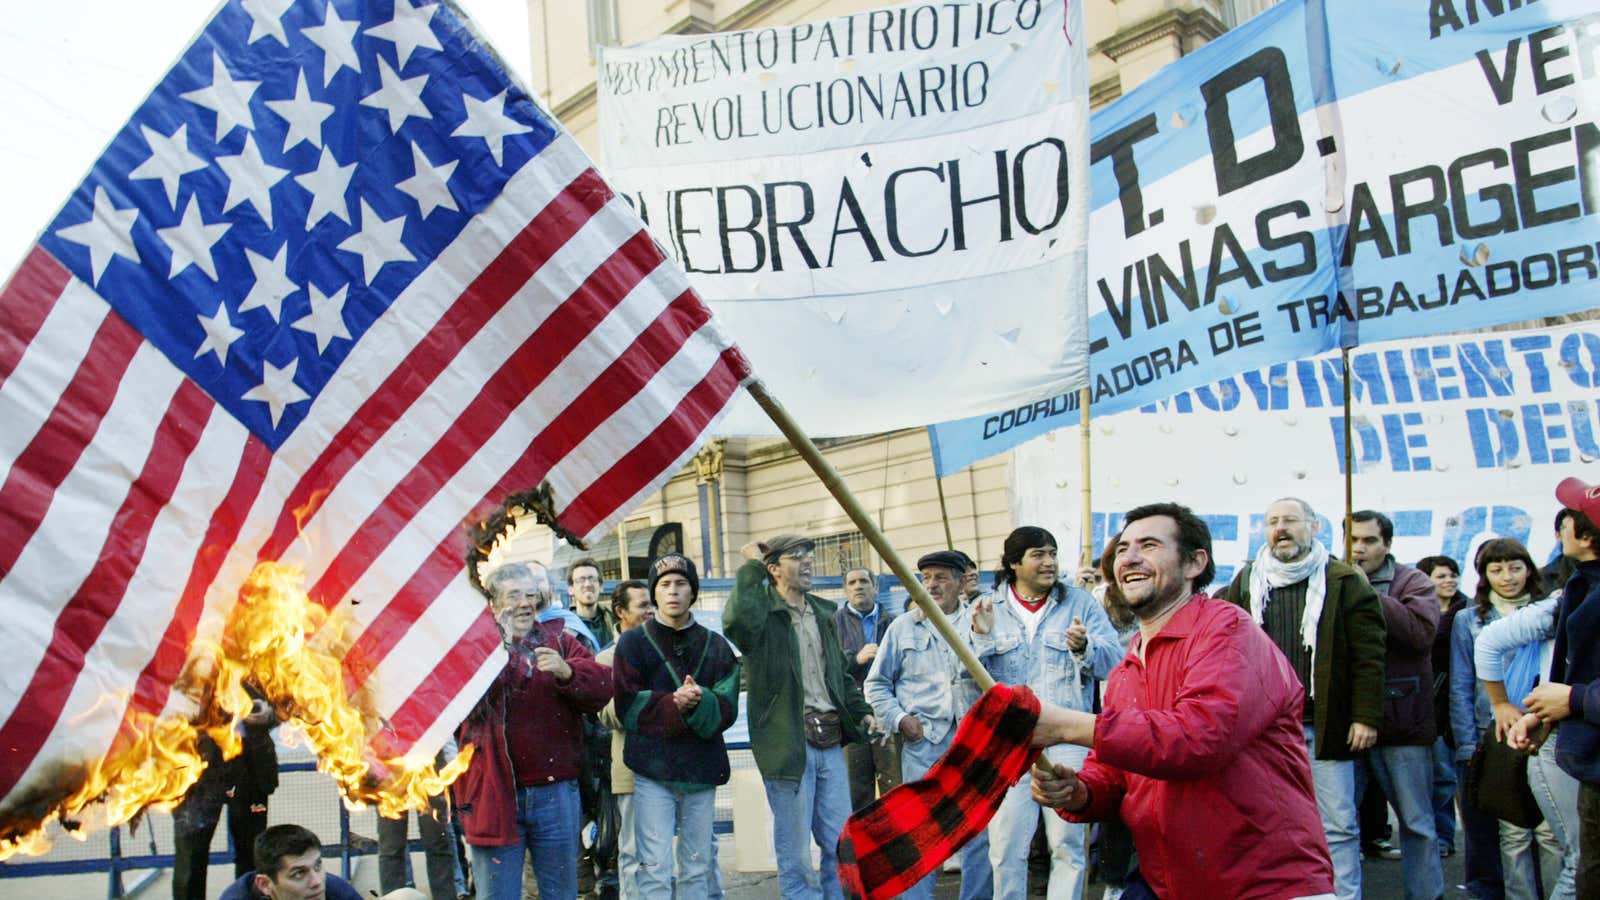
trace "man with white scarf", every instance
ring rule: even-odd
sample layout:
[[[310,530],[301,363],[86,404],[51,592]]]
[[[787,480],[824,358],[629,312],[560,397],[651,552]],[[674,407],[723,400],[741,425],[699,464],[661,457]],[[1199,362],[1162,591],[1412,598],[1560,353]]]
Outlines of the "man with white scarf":
[[[1386,629],[1380,599],[1359,570],[1329,556],[1328,549],[1315,539],[1321,524],[1306,501],[1285,497],[1268,506],[1262,523],[1266,542],[1254,560],[1240,569],[1224,597],[1248,610],[1290,662],[1305,689],[1304,724],[1318,806],[1333,863],[1336,895],[1342,900],[1361,898],[1361,862],[1355,790],[1355,756],[1375,744],[1382,713]]]

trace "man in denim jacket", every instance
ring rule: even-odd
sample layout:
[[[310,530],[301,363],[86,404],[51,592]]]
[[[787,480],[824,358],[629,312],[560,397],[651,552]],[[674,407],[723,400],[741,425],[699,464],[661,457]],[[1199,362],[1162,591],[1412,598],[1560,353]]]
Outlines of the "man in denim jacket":
[[[912,603],[905,615],[896,618],[886,633],[864,684],[864,694],[883,726],[901,737],[901,771],[906,781],[920,780],[950,747],[960,722],[979,695],[975,683],[952,649],[918,607]],[[924,555],[916,562],[922,584],[959,633],[968,629],[969,606],[960,598],[966,563],[955,551],[941,550]],[[989,897],[993,889],[986,834],[980,833],[961,849],[962,871],[961,900],[978,900]],[[931,874],[901,896],[917,900],[933,898],[936,874]]]
[[[1099,681],[1107,676],[1124,655],[1123,645],[1102,607],[1088,592],[1060,583],[1056,539],[1037,525],[1016,528],[1005,541],[995,590],[977,599],[972,606],[971,627],[973,649],[997,683],[1027,685],[1042,701],[1074,710],[1091,712]],[[1041,809],[1031,796],[1031,776],[1025,775],[1010,790],[988,829],[995,900],[1022,900],[1027,894],[1027,857]],[[1048,890],[1049,900],[1078,900],[1081,896],[1085,856],[1085,832],[1053,815],[1044,817],[1052,864]],[[1086,747],[1062,745],[1047,750],[1050,761],[1080,768],[1087,753]]]

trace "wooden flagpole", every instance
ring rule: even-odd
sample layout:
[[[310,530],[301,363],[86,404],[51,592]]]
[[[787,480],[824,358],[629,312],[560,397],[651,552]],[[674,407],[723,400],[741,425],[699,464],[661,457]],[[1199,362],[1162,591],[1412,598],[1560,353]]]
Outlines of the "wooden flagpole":
[[[1352,400],[1349,348],[1341,348],[1343,372],[1344,464],[1344,561],[1350,561],[1353,545],[1353,538],[1351,534],[1353,523],[1353,495]]]
[[[1090,414],[1091,391],[1086,387],[1079,391],[1081,442],[1081,518],[1080,523],[1081,545],[1080,567],[1092,566],[1093,543],[1092,524],[1091,449]]]
[[[963,640],[922,585],[918,577],[903,560],[836,471],[778,401],[758,378],[747,383],[745,387],[810,467],[857,527],[907,589],[913,601],[917,604],[970,673],[981,691],[986,691],[996,683],[979,661],[967,641]]]

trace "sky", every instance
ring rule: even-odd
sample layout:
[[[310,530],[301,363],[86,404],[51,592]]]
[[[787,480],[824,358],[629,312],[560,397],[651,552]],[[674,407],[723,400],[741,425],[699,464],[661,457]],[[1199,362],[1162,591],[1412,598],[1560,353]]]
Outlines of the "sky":
[[[0,283],[6,281],[101,152],[219,5],[217,0],[57,0],[30,2],[9,2],[0,23],[0,110],[5,110],[5,125],[0,131],[0,249]],[[526,85],[531,68],[526,0],[457,0]]]

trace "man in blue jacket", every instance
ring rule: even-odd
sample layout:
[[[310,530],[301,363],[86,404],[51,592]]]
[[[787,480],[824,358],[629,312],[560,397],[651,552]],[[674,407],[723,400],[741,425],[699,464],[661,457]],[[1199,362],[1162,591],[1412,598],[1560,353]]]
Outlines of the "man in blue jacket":
[[[1600,518],[1600,486],[1591,486],[1576,478],[1566,478],[1556,489],[1557,500],[1573,514],[1563,519],[1561,537],[1564,553],[1577,559],[1577,569],[1564,588],[1556,622],[1556,633],[1549,681],[1538,686],[1522,701],[1529,714],[1512,729],[1511,744],[1526,748],[1537,747],[1552,725],[1560,723],[1556,736],[1557,764],[1579,781],[1579,861],[1576,883],[1577,897],[1600,897],[1600,598],[1600,568],[1595,521]]]
[[[222,892],[220,900],[361,900],[361,895],[347,882],[337,876],[324,873],[320,838],[300,825],[280,824],[266,829],[255,839],[253,847],[257,870],[246,873]]]
[[[974,600],[971,616],[972,645],[980,661],[999,684],[1025,684],[1044,702],[1083,712],[1092,711],[1098,685],[1123,658],[1124,647],[1101,604],[1088,593],[1059,581],[1058,543],[1050,532],[1037,526],[1021,526],[1006,538],[995,590]],[[1028,854],[1042,809],[1032,796],[1030,776],[1025,775],[1009,791],[988,828],[995,900],[1022,900],[1027,896]],[[1049,900],[1079,900],[1085,861],[1085,830],[1052,815],[1045,817],[1047,843],[1051,850],[1051,869],[1047,893]],[[1059,745],[1045,751],[1051,762],[1079,769],[1089,751],[1083,746]]]

